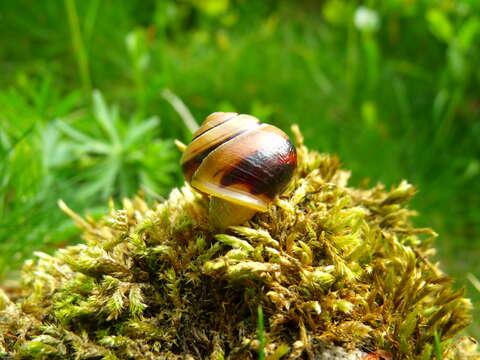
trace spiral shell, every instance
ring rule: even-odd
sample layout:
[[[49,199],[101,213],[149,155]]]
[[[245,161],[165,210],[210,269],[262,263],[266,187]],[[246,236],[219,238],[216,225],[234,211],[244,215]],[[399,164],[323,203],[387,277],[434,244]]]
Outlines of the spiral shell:
[[[217,112],[208,116],[204,122],[194,135],[192,141],[187,147],[181,160],[183,171],[186,179],[193,187],[202,192],[258,211],[266,211],[269,202],[286,187],[292,176],[296,167],[297,159],[296,150],[286,134],[276,127],[268,124],[263,124],[255,117],[243,114]]]

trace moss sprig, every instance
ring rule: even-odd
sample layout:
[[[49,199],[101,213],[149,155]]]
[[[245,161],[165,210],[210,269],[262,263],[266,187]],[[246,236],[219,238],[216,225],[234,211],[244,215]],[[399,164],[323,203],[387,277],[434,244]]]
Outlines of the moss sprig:
[[[61,202],[60,206],[82,230],[83,243],[62,249],[53,255],[36,253],[36,259],[26,262],[19,287],[0,294],[0,354],[17,358],[54,359],[179,359],[257,359],[260,345],[266,359],[316,359],[326,352],[345,359],[380,352],[396,359],[429,359],[434,356],[435,334],[440,338],[444,359],[460,359],[464,356],[478,356],[472,341],[456,339],[459,332],[469,324],[470,303],[431,259],[434,251],[430,244],[437,235],[430,229],[413,227],[410,219],[416,213],[407,207],[416,189],[404,181],[389,190],[380,184],[370,189],[348,187],[349,172],[342,169],[338,157],[307,150],[298,128],[293,128],[297,141],[299,167],[287,190],[263,213],[259,213],[248,223],[217,233],[208,222],[208,200],[188,186],[173,190],[165,202],[149,205],[140,197],[125,200],[119,210],[111,202],[109,214],[99,221],[89,218],[83,219]],[[259,305],[265,317],[262,345],[257,338],[257,318]]]

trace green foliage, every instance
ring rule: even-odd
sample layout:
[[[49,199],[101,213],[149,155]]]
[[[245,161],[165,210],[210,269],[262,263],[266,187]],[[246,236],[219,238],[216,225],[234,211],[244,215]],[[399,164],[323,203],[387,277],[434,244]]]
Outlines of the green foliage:
[[[58,159],[57,163],[61,166],[64,161],[74,162],[80,173],[78,177],[79,181],[85,185],[76,193],[81,198],[99,197],[103,200],[113,196],[125,197],[135,192],[138,188],[145,188],[150,192],[165,194],[174,181],[173,174],[177,168],[176,163],[178,159],[174,152],[172,142],[153,138],[161,120],[156,117],[137,122],[134,118],[127,122],[121,119],[116,107],[109,108],[99,92],[93,92],[93,109],[96,128],[90,122],[87,134],[77,130],[63,121],[58,121],[54,124],[61,132],[67,136],[67,142],[58,145],[64,152],[69,154],[68,158]],[[51,154],[59,154],[61,151],[52,151]]]
[[[160,121],[156,116],[144,120],[133,117],[128,121],[121,119],[117,107],[108,107],[99,91],[94,92],[92,113],[75,114],[73,107],[77,95],[73,94],[58,104],[57,115],[63,115],[51,122],[43,121],[41,112],[47,107],[43,102],[30,106],[26,99],[15,90],[4,97],[12,107],[2,114],[7,125],[1,133],[2,176],[0,210],[0,232],[2,255],[0,259],[0,273],[4,272],[33,250],[44,246],[51,247],[66,240],[76,232],[70,223],[60,216],[56,203],[61,198],[74,203],[80,208],[100,211],[99,202],[111,198],[119,199],[142,190],[150,197],[158,197],[166,194],[179,179],[177,163],[179,155],[173,146],[173,141],[158,138]],[[27,115],[28,121],[21,122],[14,126],[13,117],[21,111]],[[47,83],[45,93],[50,90]]]
[[[470,0],[353,2],[348,0],[304,1],[161,1],[65,0],[61,2],[0,1],[0,67],[0,255],[0,273],[11,271],[33,248],[48,251],[75,238],[76,229],[59,214],[56,203],[60,197],[78,211],[96,216],[105,210],[105,198],[111,196],[117,203],[124,195],[133,196],[140,187],[153,198],[166,195],[168,189],[182,181],[172,145],[174,139],[188,142],[193,126],[191,118],[172,104],[167,88],[183,100],[197,120],[218,109],[252,113],[283,128],[298,122],[310,147],[338,154],[352,171],[354,184],[382,181],[388,185],[407,179],[418,187],[420,194],[413,201],[420,214],[415,223],[434,226],[441,235],[437,243],[440,258],[450,274],[459,278],[459,284],[467,286],[476,306],[480,300],[480,295],[463,275],[469,271],[479,277],[480,227],[480,108],[478,98],[480,83],[480,3]],[[113,106],[103,105],[98,91],[93,98],[91,89],[99,89],[109,104],[118,104],[123,116],[117,116]],[[112,122],[119,144],[103,125]],[[128,144],[127,138],[137,131],[145,135]],[[480,334],[480,323],[474,323],[471,331]],[[102,105],[107,117],[98,117]],[[101,150],[85,148],[98,144]]]

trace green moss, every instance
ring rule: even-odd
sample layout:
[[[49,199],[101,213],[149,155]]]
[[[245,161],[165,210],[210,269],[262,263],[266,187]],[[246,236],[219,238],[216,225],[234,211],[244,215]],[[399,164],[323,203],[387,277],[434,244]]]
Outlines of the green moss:
[[[409,218],[416,214],[405,205],[415,192],[414,187],[405,182],[387,191],[381,184],[369,189],[347,187],[348,171],[342,170],[336,157],[309,151],[303,146],[301,137],[296,130],[299,161],[298,171],[286,192],[272,204],[268,212],[257,214],[249,223],[218,233],[208,224],[208,200],[187,186],[172,191],[168,200],[150,207],[140,198],[124,201],[122,210],[111,207],[110,214],[101,220],[82,219],[61,203],[63,210],[72,217],[83,232],[84,243],[59,250],[53,257],[39,252],[36,260],[26,262],[20,288],[0,293],[0,352],[19,358],[52,359],[78,358],[127,359],[171,359],[183,357],[221,359],[256,359],[260,347],[264,350],[267,359],[288,359],[313,357],[329,345],[372,352],[382,350],[398,359],[430,359],[434,354],[435,334],[439,335],[444,359],[461,358],[462,354],[476,355],[474,347],[467,339],[453,340],[469,323],[470,303],[430,259],[434,252],[430,243],[436,235],[432,230],[413,228]],[[266,320],[262,332],[266,343],[259,345],[257,330],[259,305]]]

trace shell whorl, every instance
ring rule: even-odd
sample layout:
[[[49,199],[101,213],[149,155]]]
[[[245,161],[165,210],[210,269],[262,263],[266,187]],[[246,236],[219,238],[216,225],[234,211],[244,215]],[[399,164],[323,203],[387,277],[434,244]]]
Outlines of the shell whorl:
[[[266,211],[268,204],[277,194],[281,192],[291,179],[296,166],[296,149],[283,131],[269,124],[261,124],[259,120],[253,116],[234,113],[213,113],[208,117],[194,135],[192,141],[186,149],[181,161],[186,180],[196,189],[207,194],[260,211]]]

